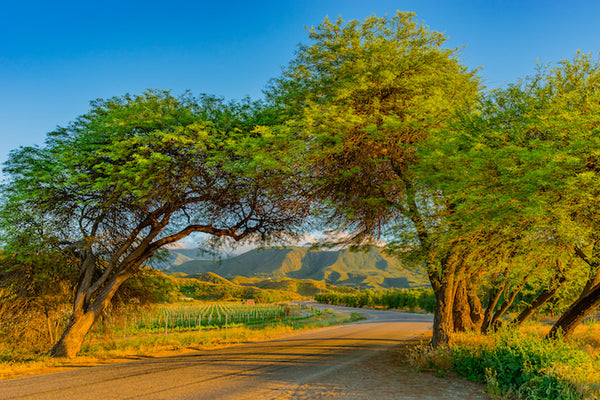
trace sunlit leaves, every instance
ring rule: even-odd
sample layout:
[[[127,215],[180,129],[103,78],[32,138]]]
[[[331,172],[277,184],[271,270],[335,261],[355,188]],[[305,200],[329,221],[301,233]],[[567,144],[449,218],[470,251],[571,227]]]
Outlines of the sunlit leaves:
[[[492,261],[490,267],[497,268],[495,257],[504,246],[505,258],[518,270],[528,268],[533,263],[545,264],[547,269],[553,269],[552,258],[571,259],[574,246],[586,246],[593,242],[600,223],[597,198],[600,194],[598,159],[600,144],[598,129],[600,125],[600,94],[598,90],[600,66],[579,53],[573,60],[564,62],[552,69],[542,69],[533,78],[491,93],[483,99],[477,112],[466,114],[449,128],[428,139],[428,146],[423,148],[422,176],[456,203],[456,212],[451,216],[462,230],[453,234],[467,236],[482,231],[499,239],[487,239],[468,249],[476,255],[474,262]],[[577,275],[574,268],[569,276]]]
[[[288,115],[287,126],[291,129],[311,168],[313,178],[320,190],[319,195],[335,212],[332,218],[348,228],[371,233],[381,233],[384,225],[393,220],[406,217],[405,197],[406,183],[415,181],[410,169],[416,161],[415,152],[420,142],[447,123],[458,109],[470,103],[478,91],[477,79],[459,63],[457,50],[443,48],[444,36],[419,24],[412,13],[399,13],[390,17],[370,17],[362,21],[327,20],[310,30],[311,44],[302,46],[280,79],[274,81],[268,93],[272,100],[283,106]]]

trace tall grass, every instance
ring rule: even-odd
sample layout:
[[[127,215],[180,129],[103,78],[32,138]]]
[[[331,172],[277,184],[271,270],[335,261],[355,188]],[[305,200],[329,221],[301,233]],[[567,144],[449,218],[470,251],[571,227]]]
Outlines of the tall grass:
[[[205,303],[195,302],[183,304],[149,305],[145,306],[133,305],[127,307],[109,308],[96,323],[88,335],[85,341],[95,343],[143,335],[165,335],[188,331],[212,330],[242,326],[262,326],[279,322],[291,325],[296,321],[318,314],[317,310],[310,308],[299,309],[271,304],[247,305],[236,303]],[[0,346],[0,362],[36,360],[43,356],[58,338],[68,322],[69,308],[56,310],[51,314],[36,308],[12,306],[8,303],[1,303],[0,308]]]
[[[0,302],[0,361],[9,361],[13,359],[32,359],[47,351],[58,338],[67,323],[69,314],[69,308],[63,307],[48,309],[41,305],[33,305],[18,299],[11,302]]]

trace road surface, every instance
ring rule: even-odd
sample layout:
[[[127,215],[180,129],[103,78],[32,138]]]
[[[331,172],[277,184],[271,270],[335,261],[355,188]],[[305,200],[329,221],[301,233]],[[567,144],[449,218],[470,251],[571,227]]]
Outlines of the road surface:
[[[481,387],[459,379],[442,379],[429,374],[412,372],[400,361],[404,355],[401,344],[407,340],[423,334],[431,328],[433,317],[426,315],[361,309],[356,311],[367,315],[369,320],[287,336],[277,340],[237,345],[226,348],[199,351],[190,354],[78,369],[64,372],[0,381],[0,399],[75,399],[79,400],[140,399],[337,399],[489,399]]]

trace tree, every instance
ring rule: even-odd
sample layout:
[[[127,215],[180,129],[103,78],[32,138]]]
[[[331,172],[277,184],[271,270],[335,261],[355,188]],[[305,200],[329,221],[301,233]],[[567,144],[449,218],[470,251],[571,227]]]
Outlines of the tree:
[[[264,150],[278,146],[278,137],[254,129],[258,125],[273,123],[270,111],[259,104],[248,102],[224,104],[221,100],[206,96],[194,98],[189,95],[176,97],[165,91],[150,90],[140,95],[118,97],[92,102],[90,111],[67,126],[49,133],[44,147],[24,147],[12,152],[4,170],[12,178],[3,189],[2,226],[6,251],[19,253],[18,240],[25,231],[38,246],[52,246],[75,260],[79,277],[76,285],[72,316],[66,330],[49,353],[54,356],[74,357],[78,352],[86,334],[124,282],[138,272],[141,266],[163,247],[196,232],[240,240],[250,235],[266,235],[299,226],[308,210],[308,203],[300,197],[298,184],[293,173]]]
[[[600,304],[599,275],[596,260],[600,210],[598,206],[600,161],[600,90],[600,66],[592,62],[589,56],[578,54],[573,60],[561,62],[556,68],[543,68],[532,78],[493,92],[484,99],[478,112],[467,115],[450,131],[430,138],[429,165],[437,164],[436,173],[429,176],[457,206],[454,216],[465,232],[484,231],[493,236],[504,237],[506,245],[516,248],[521,260],[525,255],[536,264],[540,260],[545,260],[536,274],[552,271],[539,295],[516,321],[524,319],[556,294],[559,286],[569,279],[577,283],[574,277],[587,267],[587,281],[580,297],[559,320],[551,332],[551,336],[561,329],[566,335],[590,312]],[[499,249],[483,246],[476,251],[481,256]]]
[[[479,86],[477,77],[460,64],[457,50],[443,48],[444,36],[416,22],[414,14],[399,12],[392,17],[370,17],[363,21],[326,20],[308,33],[313,45],[301,46],[281,78],[274,80],[268,92],[269,99],[280,107],[288,122],[281,130],[290,132],[292,142],[305,161],[308,176],[312,177],[316,190],[313,195],[328,206],[330,224],[354,231],[354,242],[359,243],[378,235],[409,235],[411,247],[419,250],[437,296],[433,341],[436,345],[447,341],[451,326],[454,278],[460,268],[455,254],[432,251],[431,231],[436,229],[439,213],[448,209],[442,197],[420,185],[413,167],[420,161],[416,151],[426,138],[446,126],[460,108],[468,108],[478,94]]]

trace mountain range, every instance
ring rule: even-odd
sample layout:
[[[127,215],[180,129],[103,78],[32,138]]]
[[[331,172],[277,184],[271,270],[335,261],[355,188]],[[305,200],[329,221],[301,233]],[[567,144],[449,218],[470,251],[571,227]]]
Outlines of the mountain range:
[[[222,259],[212,258],[200,250],[190,249],[171,249],[166,260],[162,264],[163,271],[167,273],[175,273],[191,275],[211,272],[228,279],[239,277],[270,279],[280,279],[285,278],[314,280],[338,286],[346,286],[358,288],[408,288],[429,286],[425,273],[417,268],[408,268],[397,259],[384,253],[378,247],[373,247],[368,251],[361,252],[348,250],[318,250],[307,247],[288,247],[286,248],[269,248],[255,249],[234,257]]]

